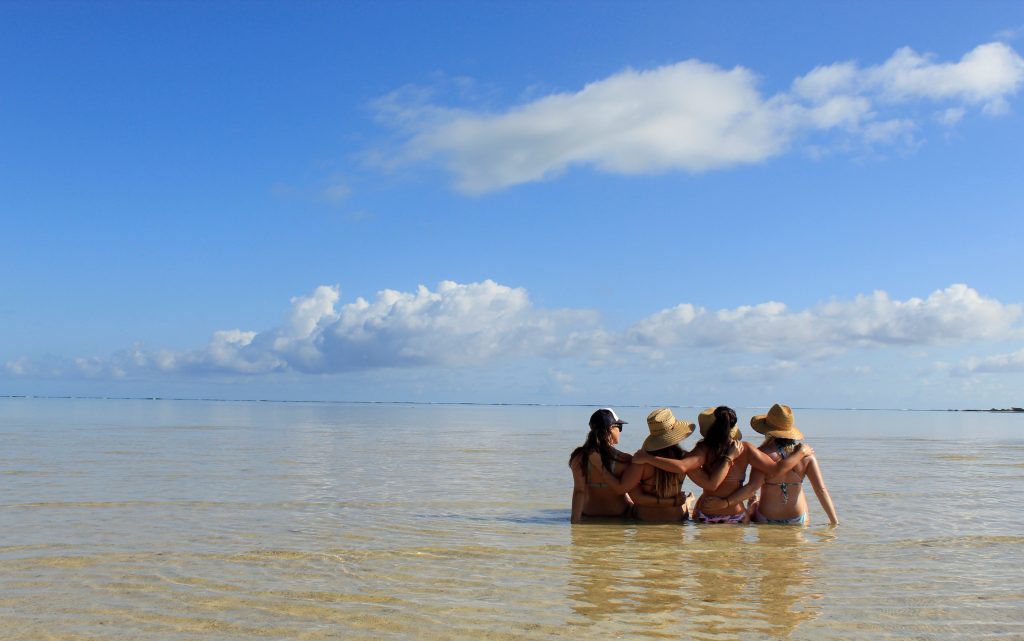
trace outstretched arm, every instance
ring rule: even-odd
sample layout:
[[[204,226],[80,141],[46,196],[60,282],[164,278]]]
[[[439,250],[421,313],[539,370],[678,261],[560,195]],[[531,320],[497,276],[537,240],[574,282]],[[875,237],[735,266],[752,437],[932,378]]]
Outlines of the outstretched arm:
[[[705,461],[704,451],[696,449],[680,460],[653,456],[642,450],[638,450],[633,456],[634,462],[648,464],[667,472],[679,474],[687,474],[692,470],[699,468]],[[720,473],[723,480],[731,461],[722,460],[726,470],[716,469],[711,475],[712,482]]]
[[[812,457],[809,462],[807,470],[807,477],[810,481],[818,500],[833,526],[838,525],[839,521],[833,504],[816,459]]]
[[[813,456],[813,449],[802,443],[793,454],[776,462],[768,455],[748,443],[743,443],[750,455],[748,459],[752,467],[764,473],[766,478],[772,478],[786,473],[793,469],[800,461],[809,456]]]
[[[638,483],[629,492],[629,496],[636,505],[645,506],[662,506],[664,507],[681,505],[684,500],[682,496],[678,494],[673,497],[667,497],[663,498],[645,491],[642,484]],[[644,466],[636,463],[633,467],[642,470]]]

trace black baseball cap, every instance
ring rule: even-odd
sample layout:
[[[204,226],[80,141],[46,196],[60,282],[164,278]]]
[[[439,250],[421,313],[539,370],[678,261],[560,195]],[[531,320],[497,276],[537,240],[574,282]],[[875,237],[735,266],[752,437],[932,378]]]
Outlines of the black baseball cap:
[[[601,408],[593,413],[590,419],[589,424],[591,430],[604,429],[614,426],[619,426],[621,431],[623,425],[628,423],[619,418],[611,408]]]

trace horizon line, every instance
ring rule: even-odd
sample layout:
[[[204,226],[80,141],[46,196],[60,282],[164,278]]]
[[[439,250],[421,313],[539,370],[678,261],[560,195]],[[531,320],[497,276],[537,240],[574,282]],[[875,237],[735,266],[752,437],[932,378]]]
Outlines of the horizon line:
[[[75,400],[144,401],[207,402],[238,403],[299,403],[341,405],[348,404],[371,405],[444,405],[467,406],[554,407],[627,407],[632,408],[657,407],[699,408],[707,405],[682,405],[635,403],[597,403],[591,404],[577,403],[501,402],[432,401],[391,400],[383,401],[337,400],[291,399],[233,398],[191,397],[133,396],[103,396],[0,394],[0,399]],[[830,407],[796,406],[797,410],[853,411],[953,412],[973,412],[1024,413],[1024,408],[1013,406],[1006,408],[903,408],[877,407]],[[755,405],[753,406],[736,406],[740,409],[757,409],[771,405]]]

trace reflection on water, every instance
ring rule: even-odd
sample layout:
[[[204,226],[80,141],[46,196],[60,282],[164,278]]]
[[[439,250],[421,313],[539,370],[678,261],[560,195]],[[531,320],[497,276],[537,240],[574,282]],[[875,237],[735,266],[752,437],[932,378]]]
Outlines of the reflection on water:
[[[694,638],[737,638],[752,631],[776,638],[787,638],[799,625],[818,616],[820,611],[821,587],[815,569],[821,562],[820,546],[829,544],[831,536],[810,538],[804,528],[628,524],[612,523],[571,527],[571,561],[567,595],[572,601],[572,611],[588,624],[606,627],[609,622],[641,624],[643,635],[648,638],[677,638],[682,630]]]
[[[608,618],[622,616],[626,607],[624,583],[628,566],[624,559],[625,544],[627,537],[627,527],[621,523],[594,523],[583,526],[571,527],[570,570],[568,596],[573,599],[573,611],[590,623],[597,623]]]
[[[1024,460],[1019,417],[940,413],[802,411],[801,426],[811,437],[843,524],[831,530],[811,495],[812,527],[644,524],[614,519],[570,527],[571,479],[565,459],[585,434],[588,409],[528,407],[374,406],[0,399],[0,640],[29,639],[397,639],[853,639],[908,638],[934,640],[1024,637],[1024,584],[1018,571],[1024,555],[1024,500],[1019,488]],[[640,425],[649,408],[624,408],[624,418]],[[644,434],[627,429],[625,449],[637,448]]]

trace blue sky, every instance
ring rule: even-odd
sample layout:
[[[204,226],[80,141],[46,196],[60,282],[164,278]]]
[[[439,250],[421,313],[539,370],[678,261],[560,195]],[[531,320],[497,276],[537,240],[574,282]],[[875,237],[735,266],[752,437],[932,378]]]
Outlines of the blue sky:
[[[0,393],[347,400],[709,404],[883,407],[1003,407],[1024,402],[1024,289],[1021,284],[1024,8],[1019,2],[941,3],[740,3],[700,6],[693,3],[14,3],[0,4],[0,266]]]

